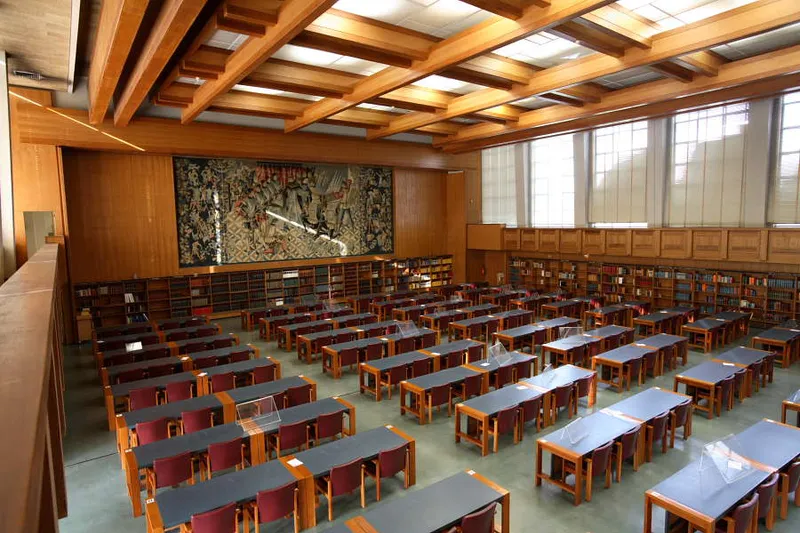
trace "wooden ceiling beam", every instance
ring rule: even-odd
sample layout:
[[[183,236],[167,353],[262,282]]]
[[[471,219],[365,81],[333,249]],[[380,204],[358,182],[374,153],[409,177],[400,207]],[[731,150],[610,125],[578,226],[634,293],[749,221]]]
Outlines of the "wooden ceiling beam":
[[[608,114],[629,109],[635,111],[652,102],[681,100],[691,95],[715,91],[779,76],[792,75],[800,71],[800,46],[789,48],[726,64],[720,67],[718,77],[699,77],[688,83],[670,79],[660,80],[610,92],[598,103],[588,104],[582,108],[572,108],[557,106],[532,111],[522,114],[516,123],[499,126],[492,124],[483,124],[464,127],[457,135],[448,139],[447,144],[473,149],[486,145],[494,145],[496,141],[521,140],[539,135],[539,130],[546,127],[550,133],[554,124],[563,125],[564,131],[571,129],[569,122],[595,116],[602,120]]]
[[[117,127],[127,125],[157,80],[162,71],[171,59],[176,49],[205,5],[205,0],[165,0],[127,82],[116,105],[114,116],[114,122]]]
[[[472,5],[481,9],[512,20],[517,20],[522,17],[525,8],[532,5],[540,7],[547,7],[551,4],[549,0],[461,0],[466,3]]]
[[[665,62],[661,63],[655,64],[649,66],[649,69],[670,78],[687,83],[693,81],[696,73],[693,71],[671,62]]]
[[[583,107],[584,103],[583,101],[578,100],[562,95],[555,93],[548,93],[543,95],[539,96],[540,99],[545,100],[559,104],[567,105],[577,107]]]
[[[446,109],[435,113],[412,113],[394,120],[389,127],[368,133],[367,137],[373,139],[408,131],[443,120],[447,120],[466,115],[491,107],[542,94],[634,68],[648,66],[728,42],[756,35],[800,21],[800,4],[794,0],[761,0],[720,14],[705,20],[654,36],[651,49],[629,49],[623,59],[597,54],[571,61],[535,74],[527,84],[518,86],[510,91],[487,89],[471,93],[455,99]]]
[[[726,59],[711,51],[700,51],[677,58],[675,62],[689,69],[706,76],[716,76],[720,67],[726,63]]]
[[[285,0],[279,13],[277,23],[269,29],[263,37],[249,37],[230,57],[226,63],[225,71],[215,80],[206,81],[195,93],[193,101],[182,113],[181,122],[185,124],[192,121],[211,104],[214,99],[230,89],[254,70],[282,46],[298,35],[301,31],[334,4],[336,0]]]
[[[434,47],[426,59],[415,61],[410,69],[390,67],[369,77],[355,86],[352,92],[339,99],[325,99],[309,107],[300,118],[287,122],[286,131],[291,132],[351,107],[441,71],[469,60],[539,31],[545,30],[604,5],[612,0],[553,0],[549,8],[529,7],[516,22],[500,17],[494,17],[443,41]]]
[[[626,41],[628,45],[644,49],[650,48],[652,43],[651,38],[659,29],[637,15],[615,4],[611,4],[588,13],[582,17],[582,22],[588,24],[609,36]]]
[[[150,0],[107,0],[102,4],[88,80],[89,118],[91,124],[98,124],[102,122],[121,76],[125,64]]]
[[[582,25],[575,21],[569,21],[550,30],[551,33],[590,49],[604,54],[619,58],[623,56],[625,52],[625,42],[610,36],[589,26]]]

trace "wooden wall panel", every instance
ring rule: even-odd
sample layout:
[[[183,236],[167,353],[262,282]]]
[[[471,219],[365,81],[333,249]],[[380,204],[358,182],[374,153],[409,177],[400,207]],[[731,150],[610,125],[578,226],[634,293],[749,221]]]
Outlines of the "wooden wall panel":
[[[631,235],[630,230],[624,230],[620,231],[606,231],[606,254],[617,256],[629,256],[631,253]]]
[[[122,279],[136,277],[154,277],[178,274],[177,238],[171,156],[137,155],[66,151],[63,156],[67,204],[71,230],[70,237],[70,260],[73,283]]]
[[[446,210],[447,204],[447,173],[440,171],[395,169],[394,176],[395,202],[395,255],[402,257],[411,257],[441,254],[445,253],[447,237]]]
[[[768,261],[774,262],[800,264],[800,232],[788,230],[772,230],[769,232],[768,249]]]
[[[692,243],[692,252],[691,257],[699,259],[725,259],[727,255],[727,247],[728,231],[721,229],[709,229],[707,230],[693,230]]]
[[[631,230],[631,255],[638,257],[657,257],[659,253],[660,232],[656,230]]]
[[[486,272],[485,280],[494,285],[497,284],[503,284],[507,282],[506,276],[507,264],[507,254],[502,251],[486,251],[484,257]],[[498,276],[502,274],[502,278]]]
[[[538,250],[542,252],[559,252],[559,229],[536,229],[537,234]]]
[[[583,248],[582,250],[584,254],[605,254],[605,230],[597,229],[583,229]]]
[[[692,230],[683,229],[681,230],[661,230],[661,243],[660,256],[670,258],[691,258],[692,246],[691,242],[692,238]]]
[[[521,232],[520,241],[520,249],[526,251],[538,251],[537,233],[535,229],[523,228],[519,231]]]
[[[767,257],[767,231],[758,229],[732,229],[728,231],[727,248],[727,259],[734,261],[764,261]]]
[[[465,173],[447,173],[446,178],[446,193],[447,198],[446,221],[445,225],[447,236],[446,252],[453,256],[453,282],[458,283],[465,282],[467,278],[466,264],[467,260],[467,209]]]
[[[521,236],[519,228],[506,228],[503,233],[504,250],[520,250],[520,242]]]
[[[482,250],[503,250],[503,238],[504,224],[469,224],[467,227],[467,245],[469,249]]]
[[[582,229],[561,229],[559,232],[559,250],[561,253],[578,254],[582,251]]]

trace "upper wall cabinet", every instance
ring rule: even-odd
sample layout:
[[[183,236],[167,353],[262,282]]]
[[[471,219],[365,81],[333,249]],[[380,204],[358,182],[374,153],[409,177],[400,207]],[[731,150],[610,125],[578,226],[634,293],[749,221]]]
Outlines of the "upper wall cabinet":
[[[505,224],[467,224],[467,248],[477,250],[504,250],[504,240]]]

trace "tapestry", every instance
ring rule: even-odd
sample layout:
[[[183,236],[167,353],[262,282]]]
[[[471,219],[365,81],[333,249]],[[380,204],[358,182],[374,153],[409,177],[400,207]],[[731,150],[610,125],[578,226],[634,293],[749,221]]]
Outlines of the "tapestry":
[[[173,157],[180,266],[187,267],[389,253],[393,252],[393,197],[391,168],[295,163],[233,159],[214,159]]]

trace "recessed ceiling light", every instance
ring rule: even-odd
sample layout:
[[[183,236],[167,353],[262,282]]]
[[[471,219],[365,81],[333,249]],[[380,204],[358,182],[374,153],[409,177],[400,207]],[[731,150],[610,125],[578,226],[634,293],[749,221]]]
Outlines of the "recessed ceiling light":
[[[286,60],[317,66],[327,66],[341,58],[341,55],[314,49],[292,45],[285,45],[275,53],[273,57]]]
[[[246,85],[238,84],[233,86],[233,90],[266,95],[281,95],[285,91]]]

